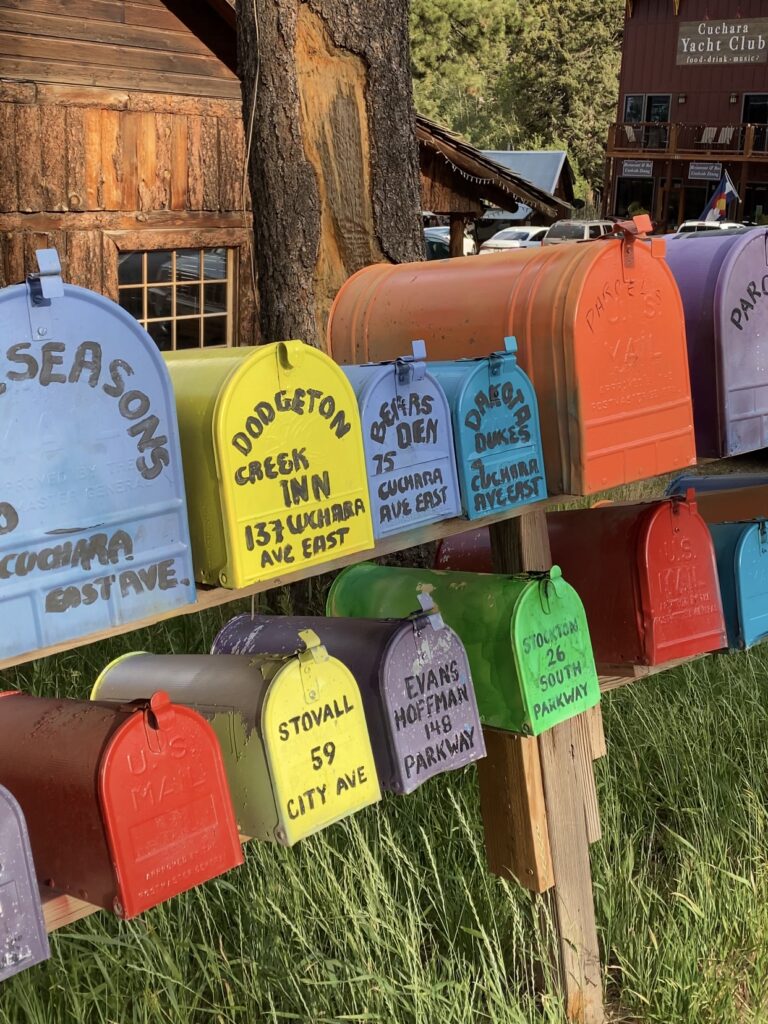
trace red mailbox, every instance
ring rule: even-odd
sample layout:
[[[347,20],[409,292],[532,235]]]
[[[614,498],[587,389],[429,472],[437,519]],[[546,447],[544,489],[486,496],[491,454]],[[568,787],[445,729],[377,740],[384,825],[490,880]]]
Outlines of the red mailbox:
[[[149,700],[123,707],[37,697],[16,693],[0,694],[0,777],[19,803],[25,815],[39,883],[43,887],[64,892],[129,918],[242,863],[242,854],[219,747],[211,728],[195,711],[171,703],[166,693],[158,692]]]
[[[658,664],[726,647],[725,625],[711,534],[697,509],[692,490],[685,497],[638,505],[615,505],[554,513],[547,516],[552,556],[579,594],[585,606],[597,664],[603,668]]]

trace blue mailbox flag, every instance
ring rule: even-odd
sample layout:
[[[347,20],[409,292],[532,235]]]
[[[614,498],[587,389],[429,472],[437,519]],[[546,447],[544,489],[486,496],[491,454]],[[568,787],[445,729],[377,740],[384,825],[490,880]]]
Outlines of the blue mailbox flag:
[[[768,636],[768,520],[762,519],[748,522],[710,524],[715,550],[728,638],[729,648],[747,648]]]
[[[360,409],[375,537],[380,538],[414,527],[457,516],[461,511],[450,406],[443,389],[426,367],[424,341],[413,341],[413,355],[392,361],[342,367],[356,393]]]
[[[515,337],[506,337],[505,350],[482,358],[428,363],[428,368],[445,390],[452,409],[463,509],[468,518],[475,519],[543,499],[547,496],[538,405],[532,382],[517,363]]]
[[[195,596],[175,407],[168,373],[158,348],[135,320],[111,300],[87,290],[63,284],[56,250],[38,251],[39,273],[30,275],[26,283],[0,290],[0,640],[0,658],[7,658],[194,602]]]

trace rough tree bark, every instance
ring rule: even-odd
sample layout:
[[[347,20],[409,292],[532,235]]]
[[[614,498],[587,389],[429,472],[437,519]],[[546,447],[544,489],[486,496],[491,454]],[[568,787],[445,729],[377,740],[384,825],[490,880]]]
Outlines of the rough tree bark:
[[[410,73],[407,0],[240,0],[238,7],[238,61],[243,90],[245,123],[248,128],[255,96],[250,176],[260,296],[261,332],[263,341],[300,338],[324,349],[327,314],[337,290],[348,276],[369,263],[385,260],[396,262],[422,259],[417,141],[415,137]]]

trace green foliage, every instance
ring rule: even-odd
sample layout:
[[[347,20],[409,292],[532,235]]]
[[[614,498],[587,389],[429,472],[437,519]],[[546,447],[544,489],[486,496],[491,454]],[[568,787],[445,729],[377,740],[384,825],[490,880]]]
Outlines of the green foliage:
[[[416,107],[422,113],[445,123],[482,148],[566,149],[581,185],[576,192],[584,197],[589,187],[601,182],[608,126],[615,114],[624,0],[526,0],[412,0],[412,48]]]

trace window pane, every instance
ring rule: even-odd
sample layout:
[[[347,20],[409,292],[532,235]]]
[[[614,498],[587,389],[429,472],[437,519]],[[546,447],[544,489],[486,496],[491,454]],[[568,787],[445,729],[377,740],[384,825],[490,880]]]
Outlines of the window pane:
[[[159,318],[170,317],[172,314],[172,287],[167,287],[155,286],[147,289],[147,314],[148,318]]]
[[[643,117],[643,106],[644,96],[641,94],[635,94],[625,96],[624,118],[625,122],[636,123],[642,121]]]
[[[200,328],[201,320],[196,318],[185,320],[177,320],[176,325],[176,349],[198,348],[200,344]]]
[[[120,306],[137,319],[143,318],[143,289],[137,288],[135,289],[119,289],[119,302]]]
[[[214,316],[216,317],[205,318],[203,322],[204,338],[204,346],[227,345],[227,331],[226,327],[227,321],[227,316]]]
[[[158,282],[170,282],[172,279],[172,253],[161,251],[159,252],[149,252],[147,255],[147,280],[149,283]]]
[[[131,252],[129,253],[121,253],[118,257],[118,282],[120,285],[129,284],[142,284],[142,253],[138,252]]]
[[[182,281],[192,281],[200,279],[200,251],[196,249],[183,249],[177,250],[176,265],[176,272],[177,280]]]
[[[161,351],[169,351],[172,347],[172,325],[171,321],[163,321],[148,324],[146,329]]]
[[[225,248],[207,249],[204,254],[204,275],[205,279],[218,279],[223,280],[227,278],[227,252]]]
[[[182,316],[200,313],[200,285],[179,285],[176,291],[176,316]]]
[[[204,312],[209,313],[223,313],[227,312],[227,286],[224,282],[220,284],[206,284],[205,289],[205,300]]]

